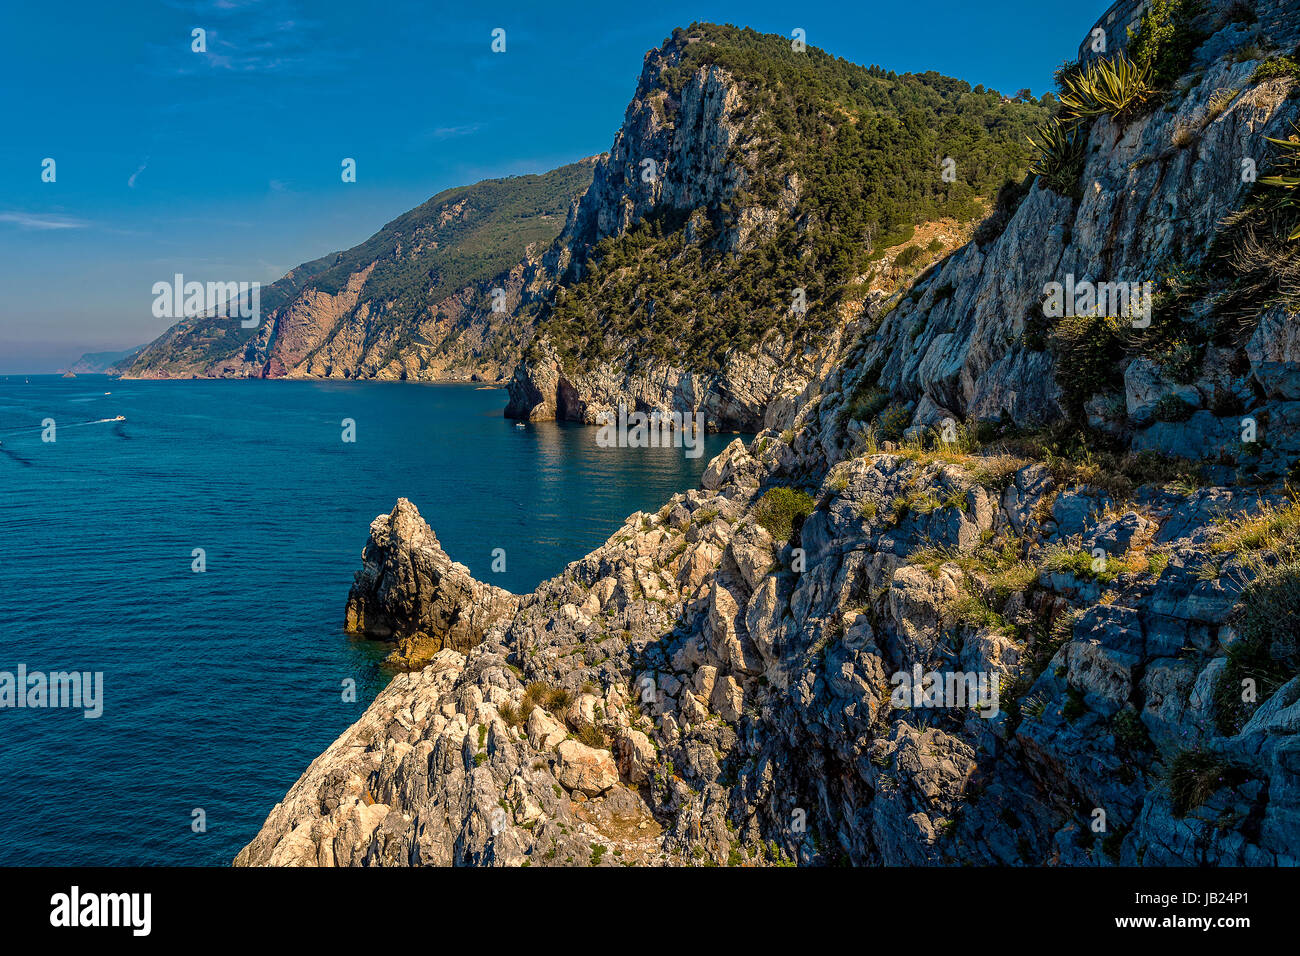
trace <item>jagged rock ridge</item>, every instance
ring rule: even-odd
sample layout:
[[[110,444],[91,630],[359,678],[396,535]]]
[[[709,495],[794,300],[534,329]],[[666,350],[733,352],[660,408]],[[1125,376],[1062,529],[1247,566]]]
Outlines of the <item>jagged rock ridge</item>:
[[[1227,4],[1209,9],[1205,39],[1180,94],[1125,125],[1093,121],[1078,201],[1033,184],[1001,229],[958,251],[891,306],[871,300],[855,320],[862,336],[747,446],[738,439],[710,464],[698,489],[676,495],[657,513],[632,515],[607,543],[531,593],[464,652],[445,650],[424,670],[399,677],[298,782],[235,862],[242,864],[524,865],[701,864],[1297,865],[1300,861],[1300,562],[1300,512],[1281,481],[1297,459],[1294,308],[1283,289],[1233,319],[1239,349],[1210,340],[1177,381],[1164,351],[1118,352],[1095,381],[1080,382],[1034,311],[1046,283],[1063,277],[1142,279],[1171,255],[1200,276],[1154,326],[1188,332],[1241,296],[1211,253],[1228,217],[1254,194],[1236,175],[1242,154],[1263,158],[1300,116],[1296,76],[1260,78],[1255,52],[1300,41],[1300,17],[1267,19],[1273,31],[1253,41]],[[994,704],[898,695],[900,676],[915,673],[993,678]],[[1258,449],[1215,433],[1246,416],[1261,429]],[[1114,444],[1072,451],[1063,421],[1090,440]],[[1182,403],[1179,416],[1149,410],[1171,393]],[[880,441],[881,417],[908,438]],[[969,415],[973,421],[947,442],[942,429]]]

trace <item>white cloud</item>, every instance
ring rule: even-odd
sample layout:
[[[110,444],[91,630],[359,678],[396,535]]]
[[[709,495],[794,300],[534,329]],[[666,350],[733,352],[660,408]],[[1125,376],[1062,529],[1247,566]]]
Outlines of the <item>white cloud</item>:
[[[77,229],[91,226],[89,222],[71,217],[54,214],[46,215],[36,215],[20,212],[0,212],[0,223],[10,223],[24,229],[47,230]]]
[[[480,125],[476,123],[468,125],[441,127],[433,129],[430,134],[433,139],[440,140],[450,139],[470,135],[476,132],[480,129]]]

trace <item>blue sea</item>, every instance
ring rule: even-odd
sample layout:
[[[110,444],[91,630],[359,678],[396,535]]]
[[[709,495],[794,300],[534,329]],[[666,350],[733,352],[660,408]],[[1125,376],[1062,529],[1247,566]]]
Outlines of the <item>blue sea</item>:
[[[74,709],[0,709],[0,759],[5,787],[0,819],[0,865],[227,865],[306,766],[356,718],[392,675],[379,663],[389,648],[342,632],[345,602],[372,519],[405,495],[419,507],[448,553],[482,579],[524,593],[603,542],[632,511],[656,509],[673,493],[694,486],[708,461],[732,436],[707,435],[705,455],[691,460],[678,449],[601,449],[592,428],[552,423],[517,428],[502,416],[505,392],[466,385],[234,381],[126,382],[99,376],[0,378],[0,670],[103,672],[103,716],[90,720]],[[505,572],[491,572],[493,548],[506,550]],[[347,679],[357,682],[358,701],[342,701]],[[355,421],[355,442],[343,442],[344,418]],[[54,442],[41,441],[45,419],[54,419]],[[206,571],[194,572],[194,549],[203,549]],[[195,809],[206,818],[206,832],[194,832]]]

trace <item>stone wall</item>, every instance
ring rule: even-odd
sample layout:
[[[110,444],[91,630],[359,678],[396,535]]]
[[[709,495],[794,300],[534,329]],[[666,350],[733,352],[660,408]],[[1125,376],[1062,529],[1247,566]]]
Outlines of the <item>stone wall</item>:
[[[1205,0],[1206,18],[1210,32],[1216,32],[1227,23],[1232,8],[1250,6],[1254,11],[1257,20],[1252,24],[1238,23],[1235,29],[1242,34],[1258,34],[1267,44],[1281,51],[1292,51],[1300,40],[1300,2],[1291,0]],[[1079,61],[1083,63],[1100,56],[1112,56],[1127,49],[1129,28],[1136,30],[1144,13],[1150,5],[1150,0],[1116,0],[1096,22],[1079,46]],[[1094,33],[1099,28],[1105,31],[1105,51],[1093,51]]]
[[[1293,50],[1300,41],[1300,3],[1295,0],[1257,0],[1254,4],[1258,18],[1258,26],[1261,32],[1277,46],[1284,50]],[[1219,6],[1225,6],[1220,0]]]
[[[1117,0],[1098,20],[1084,38],[1079,47],[1079,61],[1084,62],[1100,56],[1111,56],[1123,51],[1127,45],[1129,28],[1136,29],[1149,5],[1149,0]],[[1105,51],[1093,51],[1094,36],[1097,29],[1105,31]]]

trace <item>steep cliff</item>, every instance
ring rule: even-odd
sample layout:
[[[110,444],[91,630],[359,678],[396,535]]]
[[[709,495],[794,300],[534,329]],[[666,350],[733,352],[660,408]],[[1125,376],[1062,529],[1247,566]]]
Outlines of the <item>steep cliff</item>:
[[[538,299],[551,287],[550,273],[541,262],[591,178],[594,160],[585,160],[539,176],[515,177],[447,190],[393,221],[360,246],[302,265],[261,292],[261,320],[256,328],[244,329],[238,319],[204,316],[187,317],[118,368],[125,377],[304,377],[401,380],[504,379],[519,359]]]
[[[611,153],[538,176],[514,177],[446,191],[394,221],[359,247],[303,264],[263,291],[257,328],[221,316],[188,316],[118,369],[127,377],[305,377],[400,380],[511,379],[507,416],[536,420],[559,418],[590,422],[617,405],[704,414],[709,428],[757,430],[774,407],[785,408],[808,382],[821,375],[869,290],[906,281],[958,243],[1005,180],[1023,177],[1030,153],[1026,135],[1048,112],[1044,104],[1007,98],[934,73],[901,75],[848,63],[781,37],[697,23],[649,52]],[[943,220],[957,227],[923,232],[915,227]]]
[[[819,374],[874,281],[908,278],[952,246],[949,233],[932,233],[927,242],[911,242],[917,225],[933,220],[973,221],[1006,177],[1020,178],[1029,159],[1025,135],[1047,110],[1031,101],[1014,101],[932,73],[900,75],[847,63],[780,37],[697,23],[648,53],[624,122],[560,241],[558,287],[540,311],[540,331],[511,380],[507,416],[534,420],[567,419],[591,423],[619,407],[704,414],[710,428],[755,430]]]
[[[1137,106],[1081,121],[1076,165],[1051,163],[1004,201],[971,242],[920,277],[905,294],[867,296],[838,359],[790,400],[748,447],[738,439],[710,464],[700,484],[651,514],[636,514],[603,546],[542,585],[466,650],[443,650],[424,670],[399,677],[290,790],[236,864],[532,865],[715,864],[1300,865],[1300,509],[1288,485],[1300,452],[1296,311],[1300,213],[1286,185],[1300,174],[1300,97],[1300,7],[1267,2],[1253,19],[1248,4],[1211,4],[1172,32],[1190,40],[1173,85],[1140,91]],[[1150,282],[1151,299],[1055,315],[1052,284]]]

